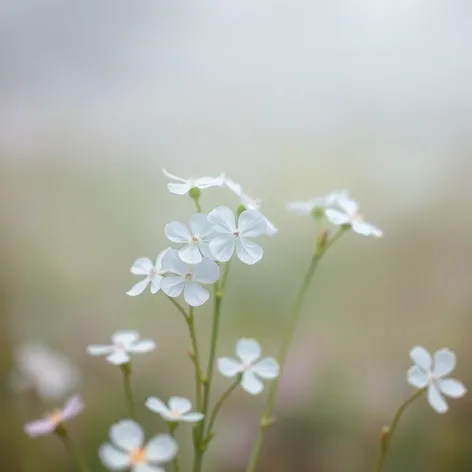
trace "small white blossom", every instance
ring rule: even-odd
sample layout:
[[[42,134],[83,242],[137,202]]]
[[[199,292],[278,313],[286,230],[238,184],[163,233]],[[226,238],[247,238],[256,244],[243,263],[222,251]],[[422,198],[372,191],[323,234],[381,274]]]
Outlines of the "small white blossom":
[[[422,347],[418,346],[410,350],[410,357],[414,364],[408,371],[408,382],[416,388],[421,389],[427,388],[427,399],[432,408],[439,413],[444,413],[449,409],[443,395],[453,398],[460,398],[468,391],[460,381],[447,377],[454,369],[456,365],[456,358],[454,353],[448,349],[440,349],[434,353],[434,360],[427,350]]]
[[[235,250],[239,259],[246,264],[254,264],[263,258],[263,250],[260,246],[248,239],[249,238],[260,236],[264,234],[267,226],[265,219],[261,213],[253,210],[246,210],[241,213],[236,226],[234,212],[227,207],[222,206],[216,208],[209,213],[208,220],[212,225],[214,230],[217,234],[210,242],[210,248],[216,260],[226,262],[230,260]]]
[[[355,232],[366,236],[382,237],[383,233],[380,229],[364,221],[364,216],[360,214],[358,205],[355,201],[348,199],[343,199],[339,201],[339,206],[341,210],[333,209],[327,209],[325,213],[328,220],[333,224],[338,226],[343,225],[350,225]]]
[[[163,267],[168,273],[173,275],[168,275],[161,280],[161,287],[165,294],[173,298],[178,297],[183,291],[185,302],[192,306],[199,306],[206,302],[209,298],[209,292],[199,284],[213,284],[219,279],[220,273],[220,268],[214,261],[208,258],[204,257],[200,263],[196,264],[187,264],[182,261],[179,256],[179,251],[171,248],[164,256],[162,261]]]
[[[205,177],[193,178],[185,179],[174,175],[170,173],[165,169],[163,169],[163,174],[178,183],[169,183],[167,186],[170,192],[175,194],[182,195],[188,194],[189,191],[193,188],[198,188],[199,190],[203,190],[212,187],[221,187],[224,182],[224,174],[221,174],[217,177]]]
[[[242,373],[241,386],[248,392],[252,394],[257,394],[263,391],[263,384],[259,378],[268,379],[275,379],[279,374],[279,366],[275,358],[271,357],[265,357],[261,359],[261,349],[259,343],[253,339],[241,338],[236,345],[236,352],[238,360],[227,357],[218,358],[218,368],[221,374],[226,377],[234,377]]]
[[[148,409],[159,414],[165,420],[171,422],[200,422],[205,416],[199,412],[191,412],[192,404],[188,399],[174,396],[170,398],[168,406],[158,398],[154,397],[150,397],[147,399],[145,404]]]
[[[90,345],[86,348],[88,353],[93,356],[107,355],[106,360],[110,363],[116,365],[121,365],[130,361],[130,354],[146,353],[151,351],[156,348],[156,343],[151,340],[141,340],[138,332],[131,330],[125,330],[114,333],[112,337],[112,345]]]
[[[286,208],[290,211],[300,216],[311,216],[317,210],[325,212],[328,209],[337,207],[340,201],[348,198],[348,192],[343,190],[344,191],[336,191],[321,197],[316,197],[307,201],[292,201],[287,204]]]
[[[160,283],[162,279],[162,275],[166,272],[162,268],[162,258],[168,249],[160,252],[157,257],[155,266],[149,258],[140,258],[136,260],[131,268],[131,274],[146,276],[144,279],[136,284],[126,293],[131,296],[137,296],[144,292],[148,285],[151,284],[151,293],[154,294],[160,290]]]
[[[164,434],[160,434],[154,437],[144,445],[144,434],[142,428],[136,422],[129,420],[123,420],[113,425],[110,429],[110,439],[112,444],[105,444],[100,447],[99,452],[99,456],[104,465],[110,470],[130,470],[133,472],[165,472],[161,465],[173,460],[176,456],[178,451],[178,446],[175,440],[170,435]]]
[[[179,251],[179,256],[182,261],[189,264],[196,264],[201,262],[204,256],[212,259],[213,257],[209,247],[210,238],[213,233],[212,227],[208,221],[207,216],[200,213],[191,215],[189,224],[190,232],[182,222],[172,222],[166,225],[165,230],[166,237],[173,242],[185,244]]]

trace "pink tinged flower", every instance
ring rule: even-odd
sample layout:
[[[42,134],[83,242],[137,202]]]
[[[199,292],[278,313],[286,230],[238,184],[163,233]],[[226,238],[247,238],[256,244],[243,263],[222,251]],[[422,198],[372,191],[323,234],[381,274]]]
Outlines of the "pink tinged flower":
[[[141,340],[137,331],[131,330],[125,330],[114,333],[112,337],[112,345],[90,345],[86,348],[88,353],[93,356],[98,356],[107,355],[106,360],[110,363],[116,365],[121,365],[130,361],[130,354],[138,354],[150,352],[155,349],[156,343],[151,340]]]
[[[167,185],[169,191],[174,194],[183,195],[187,194],[193,188],[198,188],[199,190],[203,190],[212,187],[221,187],[223,184],[225,179],[224,174],[221,174],[217,177],[207,177],[193,178],[185,179],[174,175],[168,172],[166,169],[162,169],[164,175],[171,179],[175,181]]]
[[[63,410],[56,410],[48,414],[43,418],[32,422],[26,423],[24,427],[25,432],[31,437],[36,437],[54,432],[58,426],[72,418],[79,415],[84,410],[84,405],[80,396],[75,396],[66,401]]]
[[[218,369],[223,376],[228,377],[234,377],[242,373],[241,385],[244,390],[254,395],[262,392],[264,387],[260,379],[275,379],[279,374],[279,366],[275,358],[271,357],[267,357],[261,358],[261,349],[259,344],[255,339],[241,338],[236,345],[236,352],[238,359],[223,357],[218,359]]]
[[[258,237],[264,234],[268,225],[260,212],[252,210],[246,210],[242,212],[236,224],[234,212],[227,207],[222,206],[216,208],[209,213],[208,219],[217,235],[210,241],[210,248],[216,260],[223,262],[229,261],[233,255],[235,251],[239,259],[246,264],[254,264],[261,260],[263,256],[263,249],[257,244],[251,241],[249,238]]]
[[[165,420],[171,422],[188,422],[192,423],[201,421],[205,416],[199,412],[191,412],[192,404],[188,399],[174,396],[169,399],[169,403],[167,405],[159,399],[155,397],[150,397],[147,399],[145,404],[148,409],[160,415]]]
[[[178,250],[170,249],[165,255],[162,262],[164,268],[168,274],[161,282],[161,287],[164,293],[170,297],[174,298],[179,296],[183,292],[186,303],[192,306],[199,306],[206,302],[209,298],[209,292],[199,284],[213,284],[219,279],[220,273],[220,268],[214,261],[204,256],[199,264],[186,264],[180,259]]]
[[[212,254],[209,248],[209,244],[213,231],[206,215],[199,213],[191,215],[189,226],[190,230],[182,223],[178,222],[172,222],[166,225],[165,230],[166,237],[173,242],[183,244],[179,251],[179,256],[182,261],[188,264],[197,264],[201,262],[204,257],[213,258]]]
[[[418,346],[410,350],[410,357],[414,364],[408,371],[408,382],[414,387],[420,389],[427,388],[427,398],[429,403],[434,410],[439,413],[444,413],[449,409],[443,395],[453,398],[460,398],[468,391],[460,381],[447,377],[454,369],[456,365],[456,358],[454,352],[444,348],[436,351],[433,358],[428,351],[422,347]]]
[[[316,197],[307,201],[292,201],[287,204],[286,208],[290,211],[300,216],[312,216],[315,211],[319,210],[324,212],[328,209],[338,207],[340,201],[348,199],[348,192],[344,190],[333,192],[325,196],[320,197]]]
[[[131,274],[145,276],[145,278],[136,284],[126,293],[130,296],[136,296],[142,294],[149,284],[151,285],[151,293],[154,294],[160,290],[160,283],[162,279],[162,275],[166,272],[162,270],[162,258],[167,250],[167,249],[160,252],[154,265],[150,259],[143,257],[136,260],[131,268]]]
[[[99,456],[104,465],[110,470],[130,470],[133,472],[164,472],[162,465],[174,459],[178,451],[178,446],[175,440],[170,436],[166,434],[157,435],[144,445],[144,434],[142,429],[136,422],[129,420],[123,420],[113,425],[110,429],[110,436],[111,444],[105,444],[100,447],[99,452]]]

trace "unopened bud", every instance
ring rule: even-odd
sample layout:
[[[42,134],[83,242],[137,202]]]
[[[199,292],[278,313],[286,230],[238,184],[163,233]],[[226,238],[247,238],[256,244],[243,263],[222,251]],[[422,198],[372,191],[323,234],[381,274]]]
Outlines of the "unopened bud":
[[[236,212],[238,218],[242,213],[243,212],[247,209],[246,208],[243,204],[241,204],[237,207]]]
[[[194,200],[198,200],[200,198],[201,194],[201,190],[197,187],[192,187],[189,191],[188,195]]]
[[[388,440],[390,432],[390,427],[388,426],[383,426],[381,430],[381,441],[384,442]]]

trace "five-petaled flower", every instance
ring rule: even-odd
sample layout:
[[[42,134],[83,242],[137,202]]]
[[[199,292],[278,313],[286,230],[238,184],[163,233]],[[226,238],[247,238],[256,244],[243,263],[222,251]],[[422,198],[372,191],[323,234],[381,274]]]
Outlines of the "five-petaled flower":
[[[236,345],[236,353],[239,360],[227,357],[218,358],[218,368],[221,374],[226,377],[234,377],[242,373],[241,385],[246,391],[252,394],[257,394],[263,391],[263,384],[258,377],[265,379],[275,379],[279,374],[279,366],[275,358],[271,357],[265,357],[261,359],[261,349],[259,343],[253,339],[241,338]]]
[[[131,330],[116,331],[112,336],[112,345],[90,345],[87,347],[87,351],[90,355],[95,356],[107,355],[106,360],[112,364],[117,365],[125,364],[130,361],[130,354],[145,353],[155,349],[156,343],[151,340],[141,340],[137,331]]]
[[[167,405],[159,399],[155,397],[150,397],[147,399],[145,404],[148,409],[159,414],[165,420],[169,422],[198,422],[202,420],[204,416],[201,412],[191,412],[192,404],[188,399],[174,396],[169,399],[168,405]]]
[[[241,213],[236,226],[234,212],[227,207],[222,206],[216,208],[209,213],[208,219],[217,235],[210,242],[210,248],[216,260],[226,262],[230,260],[235,250],[239,259],[246,264],[254,264],[263,258],[263,249],[257,244],[247,238],[261,236],[266,232],[267,224],[263,216],[260,212],[252,210],[246,210]]]
[[[24,429],[27,434],[31,437],[36,437],[54,432],[64,422],[80,414],[84,408],[83,402],[80,396],[76,395],[67,400],[63,409],[58,409],[51,412],[41,419],[31,422],[25,424]]]
[[[427,388],[427,395],[428,401],[432,408],[439,413],[444,413],[449,409],[443,395],[453,398],[460,398],[468,391],[460,381],[446,377],[454,370],[456,363],[456,358],[454,352],[444,348],[439,350],[434,353],[434,359],[425,348],[418,346],[410,350],[410,356],[414,364],[408,371],[408,382],[413,386],[419,389],[423,389]]]
[[[221,187],[223,184],[225,179],[224,174],[221,174],[217,177],[205,177],[193,178],[185,179],[174,175],[170,173],[165,169],[163,169],[164,175],[175,181],[167,185],[169,191],[174,194],[183,195],[187,194],[192,188],[196,188],[202,190],[212,187]]]
[[[164,434],[160,434],[154,437],[144,445],[144,434],[142,429],[136,422],[129,420],[123,420],[113,425],[110,429],[110,439],[112,444],[105,444],[100,447],[99,454],[101,460],[106,467],[111,470],[130,470],[133,472],[164,472],[164,469],[160,466],[174,459],[178,451],[178,446],[176,442],[170,435]]]
[[[145,277],[143,280],[135,284],[127,293],[127,295],[134,296],[140,295],[146,289],[149,284],[151,284],[151,293],[156,294],[160,288],[160,283],[162,279],[162,275],[166,272],[162,270],[162,258],[168,249],[160,252],[157,257],[155,266],[149,258],[139,258],[136,260],[131,268],[131,273],[138,275],[144,275]]]
[[[175,275],[168,275],[161,280],[161,287],[164,293],[170,297],[174,298],[179,296],[183,291],[185,302],[192,306],[199,306],[206,302],[209,298],[209,292],[199,284],[213,284],[219,279],[220,273],[220,268],[214,261],[208,258],[204,257],[200,263],[196,264],[187,264],[180,259],[178,250],[170,249],[164,256],[162,260],[163,268],[169,273]]]
[[[348,192],[344,190],[340,191],[335,191],[321,197],[316,197],[306,201],[292,201],[287,203],[286,208],[290,211],[300,216],[313,216],[318,210],[321,215],[328,209],[339,207],[339,202],[348,198]]]

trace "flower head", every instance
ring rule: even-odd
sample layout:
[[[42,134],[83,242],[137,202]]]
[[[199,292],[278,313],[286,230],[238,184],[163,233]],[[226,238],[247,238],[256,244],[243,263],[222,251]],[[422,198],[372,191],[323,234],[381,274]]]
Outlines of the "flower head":
[[[166,272],[162,268],[162,258],[168,249],[160,252],[154,265],[149,258],[142,257],[136,260],[131,268],[131,273],[137,275],[146,276],[143,280],[137,283],[126,293],[131,296],[137,296],[144,292],[148,285],[151,284],[151,293],[154,294],[160,290],[160,283],[162,279],[162,275]]]
[[[154,397],[150,397],[147,399],[145,404],[148,409],[159,414],[165,420],[171,422],[197,422],[202,420],[204,416],[201,412],[191,412],[192,404],[188,399],[174,396],[169,399],[168,406],[158,398]]]
[[[190,230],[182,223],[178,222],[172,222],[166,225],[165,229],[165,233],[168,239],[174,242],[185,245],[179,251],[179,256],[182,261],[189,264],[196,264],[201,262],[204,256],[212,259],[213,257],[209,248],[209,243],[213,230],[208,220],[206,215],[199,213],[191,215],[189,224]]]
[[[84,405],[81,397],[77,395],[72,397],[65,403],[64,408],[56,410],[47,414],[41,419],[31,422],[25,424],[24,429],[27,434],[31,437],[36,437],[54,432],[56,428],[66,421],[80,414],[84,410]]]
[[[236,352],[238,360],[227,357],[218,358],[218,368],[221,374],[226,377],[234,377],[242,373],[241,386],[248,392],[252,394],[257,394],[263,391],[263,384],[259,378],[268,379],[275,379],[279,374],[279,366],[275,358],[271,357],[265,357],[261,359],[261,349],[259,343],[253,339],[241,338],[236,345]]]
[[[130,354],[145,353],[155,349],[156,343],[151,340],[140,340],[140,336],[137,331],[131,330],[124,330],[113,333],[112,340],[113,345],[90,345],[86,348],[88,353],[93,356],[107,355],[106,359],[110,364],[119,365],[125,364],[130,361]]]
[[[439,413],[444,413],[449,409],[443,395],[453,398],[460,398],[468,391],[460,381],[446,377],[454,370],[456,363],[455,353],[446,348],[436,351],[433,358],[428,351],[422,347],[417,346],[410,351],[410,357],[414,364],[408,371],[408,382],[416,388],[421,389],[427,388],[427,399],[432,408]]]
[[[324,212],[328,209],[337,207],[340,201],[348,198],[348,192],[343,190],[344,191],[336,191],[321,197],[316,197],[307,201],[292,201],[287,204],[286,208],[290,211],[300,216],[311,216],[317,211]]]
[[[208,220],[212,225],[214,230],[217,234],[210,242],[210,249],[217,261],[226,262],[230,260],[235,250],[239,259],[246,264],[254,264],[263,258],[263,249],[259,246],[247,238],[257,237],[263,235],[268,225],[260,212],[252,210],[245,210],[241,214],[236,225],[234,212],[227,207],[222,206],[216,208],[209,213]]]
[[[209,292],[199,284],[212,284],[216,282],[220,275],[220,268],[214,261],[208,258],[204,257],[200,263],[196,264],[187,264],[180,259],[178,250],[170,249],[163,258],[163,268],[170,274],[175,274],[164,277],[161,283],[161,287],[165,294],[173,298],[178,297],[183,291],[185,302],[192,306],[199,306],[206,302],[209,298]]]
[[[174,459],[178,451],[178,446],[176,442],[170,435],[164,434],[160,434],[154,437],[144,446],[144,434],[142,429],[136,422],[129,420],[123,420],[113,425],[110,429],[110,439],[112,444],[105,444],[100,447],[99,454],[101,460],[106,467],[110,470],[130,470],[133,472],[165,472],[161,465]]]
[[[364,221],[363,215],[359,213],[359,208],[357,203],[350,199],[340,199],[339,204],[340,210],[334,209],[327,209],[325,213],[329,221],[333,224],[339,226],[346,225],[350,225],[355,232],[366,236],[382,237],[383,233],[380,229]]]
[[[207,177],[193,178],[185,179],[174,175],[170,173],[164,168],[163,171],[164,175],[177,182],[169,183],[167,186],[170,192],[175,194],[182,195],[188,194],[192,188],[196,188],[202,190],[212,187],[221,187],[223,184],[225,179],[224,174],[221,174],[217,177]]]

